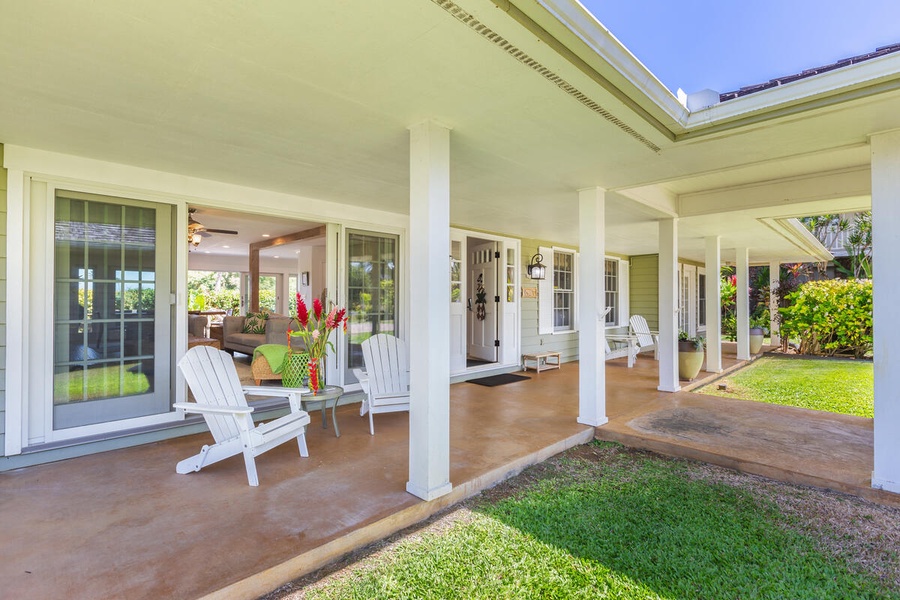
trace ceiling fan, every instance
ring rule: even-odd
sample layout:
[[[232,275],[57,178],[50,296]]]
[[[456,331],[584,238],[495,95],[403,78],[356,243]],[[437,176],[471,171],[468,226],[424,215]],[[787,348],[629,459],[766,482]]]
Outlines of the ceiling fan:
[[[188,233],[188,241],[194,248],[198,247],[203,237],[208,237],[212,234],[238,235],[238,231],[212,228],[207,228],[201,223],[194,218],[196,208],[189,208]]]

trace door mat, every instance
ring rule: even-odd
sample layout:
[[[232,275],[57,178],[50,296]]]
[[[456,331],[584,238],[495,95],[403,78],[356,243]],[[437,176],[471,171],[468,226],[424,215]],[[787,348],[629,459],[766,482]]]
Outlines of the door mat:
[[[531,377],[509,373],[507,373],[470,380],[467,382],[488,387],[492,387],[529,379]]]

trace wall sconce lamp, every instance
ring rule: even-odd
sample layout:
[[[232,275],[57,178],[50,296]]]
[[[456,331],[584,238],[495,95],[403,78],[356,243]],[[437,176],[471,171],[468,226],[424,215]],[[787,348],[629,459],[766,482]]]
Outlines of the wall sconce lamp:
[[[533,256],[530,263],[527,268],[527,272],[529,277],[534,280],[541,280],[545,279],[546,267],[541,262],[543,258],[541,254],[538,253]]]

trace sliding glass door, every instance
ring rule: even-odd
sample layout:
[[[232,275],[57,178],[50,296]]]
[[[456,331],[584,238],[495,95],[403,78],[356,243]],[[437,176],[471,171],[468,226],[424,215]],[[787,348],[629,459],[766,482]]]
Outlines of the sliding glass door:
[[[168,206],[68,191],[57,191],[54,206],[54,268],[53,430],[64,429],[168,412],[170,408],[171,270],[170,260],[172,209]]]

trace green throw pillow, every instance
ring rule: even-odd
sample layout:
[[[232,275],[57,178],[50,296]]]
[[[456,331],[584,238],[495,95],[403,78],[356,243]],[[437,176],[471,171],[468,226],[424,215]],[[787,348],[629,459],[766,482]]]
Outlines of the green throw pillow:
[[[245,318],[242,333],[259,334],[265,333],[266,325],[266,321],[268,317],[268,313],[264,312],[256,313],[248,312]]]

